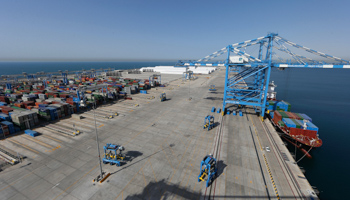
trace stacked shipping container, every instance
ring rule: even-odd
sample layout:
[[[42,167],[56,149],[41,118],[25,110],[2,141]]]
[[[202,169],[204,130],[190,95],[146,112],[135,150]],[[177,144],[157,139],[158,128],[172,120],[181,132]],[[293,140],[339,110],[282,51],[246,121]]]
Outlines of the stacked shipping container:
[[[291,136],[298,136],[298,135],[311,137],[312,138],[317,137],[318,132],[318,128],[311,122],[311,118],[304,114],[295,113],[280,111],[275,110],[273,116],[272,121],[281,128],[288,132]],[[310,121],[304,123],[303,119],[310,119]],[[303,116],[305,117],[300,117]]]
[[[21,129],[21,130],[28,129],[38,124],[40,119],[49,121],[58,119],[69,115],[75,112],[79,112],[80,99],[77,98],[76,91],[80,86],[87,86],[101,84],[107,84],[107,90],[93,91],[86,91],[87,105],[95,100],[96,100],[97,105],[103,102],[106,99],[101,95],[107,93],[107,98],[112,100],[120,98],[127,98],[126,94],[133,94],[139,92],[140,90],[145,91],[151,88],[151,85],[148,79],[142,80],[138,79],[120,78],[110,77],[103,79],[92,78],[84,76],[80,78],[69,79],[69,85],[64,85],[62,80],[45,81],[45,84],[39,83],[32,84],[25,81],[11,87],[13,88],[0,91],[0,109],[1,133],[9,134]],[[156,81],[153,85],[160,85]]]

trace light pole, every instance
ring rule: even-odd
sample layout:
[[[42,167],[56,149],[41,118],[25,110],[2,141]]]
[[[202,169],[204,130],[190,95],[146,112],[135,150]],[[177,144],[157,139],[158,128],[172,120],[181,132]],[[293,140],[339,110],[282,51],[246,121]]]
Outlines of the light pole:
[[[189,81],[189,93],[188,97],[189,95],[189,100],[191,100],[192,99],[190,95],[190,87],[191,79],[190,75],[191,71],[190,72],[189,67],[186,67],[186,80],[188,77]]]
[[[97,129],[96,118],[95,114],[96,104],[96,100],[94,96],[94,110],[93,108],[94,115],[95,127],[96,139],[98,152],[98,156],[100,169],[101,174],[97,177],[97,180],[101,180],[103,177],[103,173],[102,169],[101,160],[99,146],[98,134]]]

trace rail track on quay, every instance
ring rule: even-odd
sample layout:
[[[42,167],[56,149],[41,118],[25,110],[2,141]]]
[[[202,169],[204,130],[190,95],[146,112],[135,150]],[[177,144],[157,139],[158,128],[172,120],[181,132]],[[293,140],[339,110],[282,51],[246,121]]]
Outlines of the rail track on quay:
[[[273,137],[271,132],[266,124],[266,122],[261,122],[263,121],[259,120],[270,143],[273,147],[271,149],[273,152],[279,164],[279,165],[283,171],[283,172],[286,177],[288,176],[291,181],[291,185],[289,181],[288,182],[288,183],[292,191],[292,187],[293,185],[297,192],[298,193],[293,196],[297,199],[307,199],[303,193],[300,187],[300,186],[290,168],[286,162],[281,150],[278,146],[277,143]]]
[[[287,198],[295,199],[308,199],[304,194],[295,176],[290,168],[286,162],[285,157],[281,154],[283,153],[279,147],[273,136],[266,123],[260,120],[257,125],[261,125],[263,131],[266,136],[271,148],[271,151],[276,159],[285,177],[288,181],[289,186],[294,195]],[[251,134],[254,147],[256,153],[259,166],[261,173],[262,178],[266,187],[266,199],[284,199],[283,193],[281,197],[274,182],[272,173],[269,167],[267,155],[262,151],[263,158],[259,157],[259,148],[256,142],[259,143],[261,149],[260,140],[255,138],[259,135],[253,136],[253,130],[251,130]],[[225,120],[225,116],[220,116],[219,121],[219,125],[215,128],[217,128],[213,145],[212,153],[213,157],[217,159],[217,163],[219,163],[223,137],[224,137]],[[217,176],[211,183],[210,186],[205,189],[204,193],[200,199],[210,200],[217,198],[225,198],[226,196],[215,196],[216,189],[217,179],[221,177]],[[275,191],[271,191],[270,187],[268,187],[268,178],[270,175],[272,185]],[[251,122],[254,127],[257,121],[254,121],[250,115]],[[218,171],[220,171],[220,165],[218,165]],[[275,178],[278,177],[274,174]],[[228,195],[227,198],[231,198]]]

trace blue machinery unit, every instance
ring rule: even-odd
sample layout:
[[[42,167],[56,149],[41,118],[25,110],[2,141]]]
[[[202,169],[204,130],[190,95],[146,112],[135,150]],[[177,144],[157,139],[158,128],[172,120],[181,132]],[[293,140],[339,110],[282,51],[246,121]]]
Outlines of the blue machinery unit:
[[[210,91],[216,91],[215,85],[210,85],[209,90]]]
[[[217,176],[217,166],[216,159],[211,156],[212,155],[208,155],[206,156],[205,156],[201,163],[200,169],[200,173],[198,177],[198,182],[203,181],[205,181],[205,178],[207,178],[206,183],[206,187],[208,187]]]
[[[285,39],[274,33],[270,33],[266,36],[238,43],[232,44],[201,59],[196,61],[179,61],[177,65],[192,66],[226,66],[225,85],[222,114],[224,116],[228,104],[235,105],[243,105],[252,106],[260,115],[263,119],[265,113],[267,97],[268,87],[270,80],[271,69],[274,67],[283,70],[287,68],[350,68],[350,61],[333,56],[296,44]],[[247,47],[257,46],[257,56],[254,57],[246,52]],[[227,52],[227,55],[224,62],[219,62],[215,63],[209,61]],[[298,52],[306,53],[308,57],[291,52],[290,48],[294,49]],[[323,60],[315,58],[317,56]],[[277,55],[277,52],[282,55]],[[275,52],[272,50],[279,50]]]
[[[79,90],[77,90],[77,101],[78,99],[77,103],[79,103],[79,106],[84,107],[86,106],[86,99],[84,95],[84,92]]]
[[[210,115],[209,115],[207,116],[206,116],[204,120],[204,124],[203,129],[206,129],[207,127],[208,131],[213,128],[214,128],[214,117]]]
[[[160,94],[160,101],[162,102],[166,100],[166,92],[165,94],[164,92]]]
[[[68,79],[68,73],[64,72],[61,73],[63,79],[63,83],[66,85],[68,85],[69,84]]]
[[[87,86],[79,87],[76,91],[77,96],[75,100],[73,99],[74,102],[78,103],[80,107],[86,107],[87,105],[87,99],[84,92],[87,90],[98,90],[102,92],[102,96],[106,97],[105,98],[112,95],[108,90],[108,86],[104,84],[100,84],[102,85],[92,86]]]
[[[113,144],[109,143],[107,143],[105,147],[104,145],[104,156],[103,160],[102,160],[104,164],[110,163],[110,165],[117,164],[115,165],[119,166],[121,165],[120,160],[124,160],[125,159],[125,155],[121,154],[123,153],[121,152],[125,150],[123,146]],[[118,152],[119,149],[119,154]]]

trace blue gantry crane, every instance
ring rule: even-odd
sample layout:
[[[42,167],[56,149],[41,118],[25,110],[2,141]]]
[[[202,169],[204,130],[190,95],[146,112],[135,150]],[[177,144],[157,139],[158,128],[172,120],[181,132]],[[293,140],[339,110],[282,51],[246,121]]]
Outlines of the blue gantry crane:
[[[6,88],[7,90],[11,90],[12,88],[12,87],[11,83],[6,83]]]
[[[252,106],[255,110],[263,118],[265,113],[268,88],[270,81],[270,76],[272,68],[277,68],[281,70],[288,68],[327,68],[331,69],[338,68],[350,68],[350,61],[324,53],[306,47],[292,42],[282,37],[275,33],[269,33],[266,36],[229,45],[203,58],[196,61],[180,61],[177,65],[192,66],[225,66],[226,68],[224,96],[222,110],[222,115],[224,115],[228,105],[241,105]],[[210,62],[215,59],[226,54],[224,61]],[[255,49],[256,56],[247,53],[249,49],[257,48]]]
[[[204,122],[203,129],[207,129],[208,131],[212,129],[213,127],[214,129],[214,117],[211,115],[207,115],[204,120]]]
[[[25,72],[22,73],[24,77],[25,76],[27,79],[27,81],[34,81],[36,77],[35,78],[35,74],[28,74]]]
[[[152,87],[155,87],[156,86],[155,82],[158,82],[158,84],[161,84],[161,75],[159,74],[154,74],[149,77],[149,81]]]
[[[68,70],[64,71],[64,72],[61,70],[58,71],[62,77],[62,80],[65,85],[68,85],[69,84],[68,77]]]
[[[76,90],[77,94],[77,97],[72,99],[76,101],[77,104],[78,102],[79,106],[80,107],[85,107],[86,105],[86,98],[84,94],[84,91],[82,90],[78,90],[80,89]]]
[[[217,176],[217,171],[218,171],[216,159],[211,155],[206,155],[201,162],[200,171],[200,173],[198,177],[198,182],[205,181],[206,181],[206,187],[210,187],[209,186]]]
[[[183,72],[183,78],[182,76],[183,81],[190,80],[194,79],[194,75],[193,71],[188,69],[188,67],[187,67],[185,72]]]
[[[123,146],[109,143],[107,143],[104,147],[104,157],[102,160],[103,163],[105,164],[109,163],[111,165],[116,164],[116,166],[121,166],[120,160],[121,161],[125,160],[125,155],[122,154],[122,153],[125,149]]]

